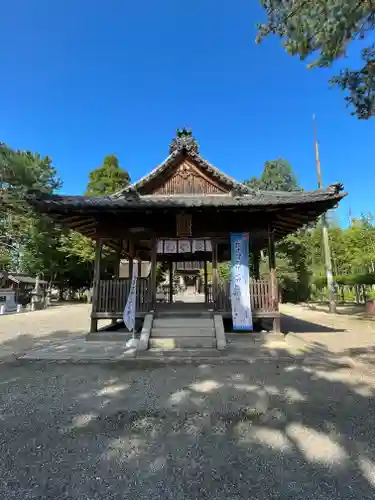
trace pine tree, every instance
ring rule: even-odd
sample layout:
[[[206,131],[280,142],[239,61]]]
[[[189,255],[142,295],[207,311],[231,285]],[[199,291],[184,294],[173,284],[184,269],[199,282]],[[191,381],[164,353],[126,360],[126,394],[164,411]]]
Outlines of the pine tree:
[[[329,0],[261,0],[261,4],[265,9],[267,16],[267,23],[258,25],[257,43],[270,34],[274,34],[282,38],[284,47],[289,54],[299,56],[302,61],[314,54],[318,57],[307,67],[330,67],[335,60],[345,55],[349,44],[355,40],[364,40],[374,30],[375,16],[375,8],[372,0]],[[361,119],[367,119],[375,114],[375,43],[362,50],[362,67],[357,70],[347,69],[331,80],[332,85],[337,86],[348,93],[345,99],[355,110],[351,113]]]
[[[128,186],[130,182],[130,177],[128,172],[120,167],[118,158],[113,153],[104,158],[103,165],[89,172],[89,180],[85,194],[88,196],[100,196],[112,194]]]
[[[251,187],[263,190],[292,191],[300,189],[297,179],[293,171],[291,166],[287,160],[280,158],[274,160],[265,162],[263,171],[259,179],[253,176],[249,181],[245,181],[243,182]]]

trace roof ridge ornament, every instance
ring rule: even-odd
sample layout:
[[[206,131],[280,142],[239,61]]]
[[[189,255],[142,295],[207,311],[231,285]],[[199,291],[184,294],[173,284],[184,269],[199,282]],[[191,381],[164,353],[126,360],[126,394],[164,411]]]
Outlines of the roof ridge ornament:
[[[176,132],[176,136],[171,142],[169,150],[169,155],[176,151],[180,150],[184,150],[198,154],[199,154],[199,146],[197,140],[193,137],[192,130],[185,127],[181,129],[178,128]]]
[[[344,190],[344,186],[342,182],[339,182],[335,183],[329,184],[328,189],[332,191],[336,194],[337,194]]]

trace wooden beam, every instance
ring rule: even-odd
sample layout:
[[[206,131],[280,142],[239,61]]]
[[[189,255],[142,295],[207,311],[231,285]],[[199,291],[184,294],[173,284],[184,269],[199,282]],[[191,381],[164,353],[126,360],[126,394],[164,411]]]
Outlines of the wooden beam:
[[[279,310],[278,301],[278,289],[276,273],[276,262],[275,245],[274,234],[273,230],[269,227],[269,249],[268,251],[270,275],[271,286],[271,290],[273,310],[277,311]],[[280,317],[275,317],[273,321],[273,329],[276,334],[280,332]]]
[[[93,280],[92,305],[92,316],[93,316],[97,309],[98,295],[99,290],[100,270],[101,259],[102,247],[102,241],[99,239],[96,240],[95,253],[94,267]],[[97,331],[98,320],[92,317],[91,316],[91,320],[90,331],[92,333]]]
[[[94,229],[96,229],[96,222],[92,222],[90,223],[85,223],[78,225],[74,227],[70,227],[71,230],[78,232],[82,234],[83,234],[87,231]]]
[[[67,224],[73,223],[77,221],[79,221],[86,218],[84,214],[66,217],[64,214],[56,214],[60,220]],[[92,218],[91,216],[90,218]]]
[[[297,229],[305,224],[305,222],[301,222],[299,223],[295,221],[293,223],[291,222],[286,222],[278,220],[275,220],[273,224],[275,228],[277,226],[278,226],[282,228],[285,228],[286,230],[293,231]]]
[[[89,218],[91,219],[82,219],[78,221],[72,222],[74,223],[69,223],[68,226],[73,230],[81,231],[79,229],[86,226],[97,225],[97,221],[93,220],[95,219]]]
[[[118,248],[115,255],[115,278],[119,278],[120,269],[121,251],[121,241],[119,250]]]
[[[151,281],[150,285],[151,289],[151,301],[152,307],[155,311],[156,305],[156,277],[157,255],[157,240],[155,236],[153,236],[152,239],[151,260]]]
[[[132,278],[133,275],[134,261],[133,257],[130,257],[129,260],[129,278]]]
[[[289,215],[291,216],[289,217],[279,214],[276,216],[276,220],[279,220],[284,222],[297,221],[300,223],[306,223],[312,220],[312,217],[304,216],[300,214]]]
[[[169,263],[169,302],[172,303],[173,303],[173,263],[171,260]]]
[[[216,239],[213,239],[212,242],[212,291],[213,297],[214,309],[216,309],[217,302],[218,286],[218,275],[217,271],[218,255],[218,250],[217,243]]]
[[[258,249],[253,249],[252,255],[253,261],[253,278],[257,280],[260,278],[260,250]]]
[[[128,252],[131,257],[134,258],[135,256],[135,244],[134,239],[135,238],[131,237],[129,239],[129,248]]]

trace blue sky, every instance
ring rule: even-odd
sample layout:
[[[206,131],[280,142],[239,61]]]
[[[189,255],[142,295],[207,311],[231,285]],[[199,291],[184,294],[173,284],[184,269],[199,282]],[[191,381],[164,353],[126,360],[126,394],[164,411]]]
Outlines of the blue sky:
[[[15,148],[28,149],[51,156],[64,182],[63,193],[83,193],[89,171],[100,165],[104,155],[114,152],[135,181],[167,157],[169,143],[177,127],[190,126],[200,143],[202,155],[239,181],[261,173],[264,162],[281,156],[290,161],[302,185],[308,190],[316,187],[311,116],[316,112],[324,183],[342,181],[350,195],[342,204],[339,213],[344,223],[350,207],[354,216],[375,210],[373,191],[373,146],[375,121],[357,121],[345,107],[342,92],[328,89],[328,80],[333,70],[307,70],[304,63],[285,54],[277,38],[269,39],[259,46],[255,45],[256,24],[265,18],[256,0],[192,0],[188,3],[169,0],[134,2],[122,0],[14,0],[2,4],[0,104],[0,140]]]

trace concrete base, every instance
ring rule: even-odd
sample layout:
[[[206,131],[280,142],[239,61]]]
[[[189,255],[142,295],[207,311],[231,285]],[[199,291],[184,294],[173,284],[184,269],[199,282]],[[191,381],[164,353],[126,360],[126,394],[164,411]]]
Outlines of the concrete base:
[[[193,349],[181,348],[177,348],[170,350],[156,348],[152,348],[147,351],[147,355],[149,355],[150,359],[155,358],[167,358],[165,359],[174,358],[180,359],[193,358],[203,358],[201,357],[210,358],[220,358],[222,355],[217,349],[213,348]],[[142,354],[145,355],[146,353]]]
[[[159,338],[149,338],[149,346],[152,348],[170,349],[179,348],[191,349],[198,348],[212,348],[216,347],[216,341],[214,337],[189,337],[181,337]]]
[[[145,317],[137,349],[138,352],[147,350],[149,345],[149,339],[150,337],[153,324],[153,320],[154,314],[152,313],[148,313]]]
[[[86,335],[86,341],[107,341],[122,342],[126,343],[132,336],[131,332],[119,331],[109,331],[104,330],[96,332],[91,332]]]
[[[227,344],[226,339],[224,327],[223,320],[222,316],[219,314],[215,314],[214,317],[214,324],[216,340],[217,345],[217,349],[221,350],[225,349]]]
[[[138,344],[139,340],[135,338],[130,338],[126,343],[126,347],[128,348],[132,348],[137,349]]]

